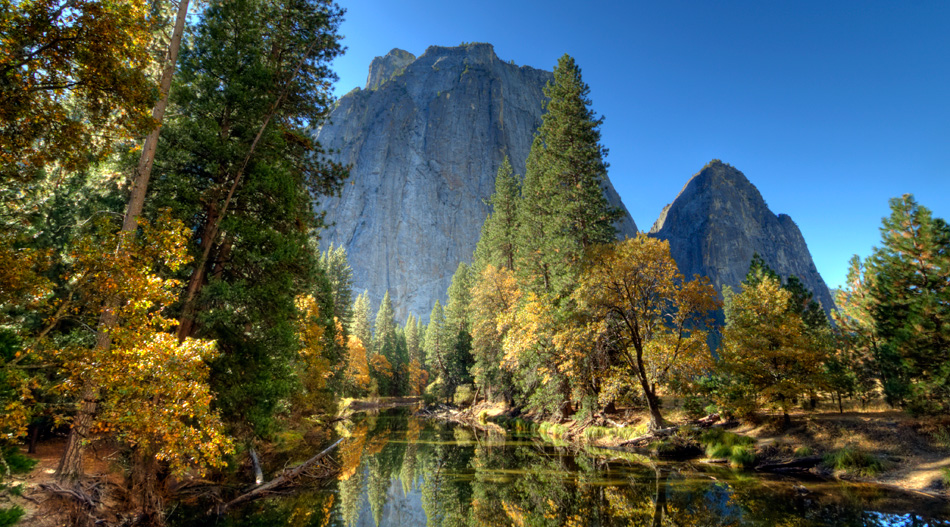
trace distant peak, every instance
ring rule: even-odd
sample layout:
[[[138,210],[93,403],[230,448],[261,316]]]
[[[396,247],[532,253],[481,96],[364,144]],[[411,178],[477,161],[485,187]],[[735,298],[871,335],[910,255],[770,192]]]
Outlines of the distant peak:
[[[416,56],[409,52],[398,48],[394,48],[384,56],[378,56],[374,58],[369,67],[369,72],[365,89],[372,90],[377,88],[381,85],[395,76],[402,73],[408,65],[415,61]]]
[[[431,58],[438,57],[456,57],[471,63],[489,63],[493,61],[499,60],[494,50],[494,46],[490,43],[478,42],[464,42],[457,46],[443,46],[433,45],[428,47],[424,54]]]

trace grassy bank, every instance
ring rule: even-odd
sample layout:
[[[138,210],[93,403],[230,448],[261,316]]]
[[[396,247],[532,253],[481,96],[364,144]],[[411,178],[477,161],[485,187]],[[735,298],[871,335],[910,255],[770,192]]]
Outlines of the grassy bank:
[[[573,420],[551,421],[529,414],[512,417],[504,405],[481,403],[457,412],[462,419],[489,424],[495,423],[508,430],[534,431],[551,440],[581,447],[589,446],[623,450],[663,459],[693,459],[700,462],[726,464],[741,470],[762,470],[792,474],[809,474],[832,478],[876,483],[950,499],[950,419],[918,419],[897,411],[835,412],[793,413],[791,426],[784,428],[780,419],[765,417],[755,422],[740,422],[708,428],[689,423],[685,416],[670,421],[676,430],[662,437],[643,439],[647,432],[647,414],[630,409],[606,416],[597,416],[581,421]]]

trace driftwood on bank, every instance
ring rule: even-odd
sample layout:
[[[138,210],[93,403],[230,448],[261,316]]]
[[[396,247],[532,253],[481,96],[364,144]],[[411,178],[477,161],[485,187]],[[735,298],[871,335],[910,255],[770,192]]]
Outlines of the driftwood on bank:
[[[229,502],[217,508],[218,515],[225,513],[229,509],[237,505],[263,497],[278,490],[282,487],[289,485],[299,478],[307,474],[307,472],[323,459],[343,441],[343,437],[325,449],[304,462],[294,467],[283,470],[278,476],[268,482],[256,487],[252,490],[235,498]]]
[[[440,405],[434,408],[422,408],[414,414],[423,417],[446,421],[461,425],[492,434],[506,435],[505,429],[497,424],[488,422],[483,423],[472,417],[465,411],[460,411],[444,405]]]
[[[628,440],[620,444],[620,446],[641,446],[645,443],[656,439],[671,436],[684,426],[697,426],[701,428],[732,428],[738,424],[733,421],[720,422],[721,418],[719,413],[708,415],[702,418],[692,421],[686,424],[657,429],[640,436]]]

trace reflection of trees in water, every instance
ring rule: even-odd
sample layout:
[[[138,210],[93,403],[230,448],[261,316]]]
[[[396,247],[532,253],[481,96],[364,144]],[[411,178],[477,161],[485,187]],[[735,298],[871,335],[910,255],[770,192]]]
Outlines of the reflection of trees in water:
[[[431,444],[426,444],[419,451],[419,464],[422,480],[421,484],[422,506],[427,518],[427,526],[442,527],[468,526],[468,512],[471,506],[471,488],[468,482],[459,477],[459,472],[466,470],[469,465],[472,454],[470,448],[460,448],[453,444],[456,439],[455,427],[434,424]]]
[[[852,527],[882,527],[886,525],[927,525],[912,518],[895,523],[889,516],[864,511],[874,498],[865,494],[848,496],[857,487],[843,486],[834,495],[798,494],[789,484],[731,472],[693,472],[687,465],[653,465],[631,461],[615,461],[542,443],[521,443],[435,422],[402,418],[373,418],[351,427],[351,437],[340,447],[339,458],[342,468],[335,492],[316,492],[256,504],[255,515],[230,519],[230,525],[355,525],[367,499],[374,522],[395,521],[386,510],[387,502],[401,489],[404,497],[419,492],[402,504],[421,504],[428,526],[596,526],[619,525],[688,527],[761,526],[815,527],[829,525]],[[929,521],[929,526],[950,526],[950,522]],[[328,516],[331,505],[337,513]]]

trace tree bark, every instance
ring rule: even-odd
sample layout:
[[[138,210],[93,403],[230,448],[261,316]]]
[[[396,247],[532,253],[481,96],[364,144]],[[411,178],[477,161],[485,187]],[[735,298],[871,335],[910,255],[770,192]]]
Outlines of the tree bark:
[[[121,231],[134,232],[137,227],[137,220],[142,211],[161,126],[167,106],[171,82],[174,73],[188,11],[189,0],[180,0],[172,36],[165,59],[165,63],[159,84],[160,96],[152,111],[152,117],[155,122],[155,127],[146,138],[137,168],[132,181],[132,187]],[[82,391],[82,399],[79,410],[74,418],[65,449],[56,473],[57,478],[62,482],[74,482],[82,477],[85,444],[94,420],[99,394],[99,387],[89,380],[85,380]],[[97,329],[96,348],[100,352],[108,350],[111,345],[111,329],[115,327],[117,319],[115,312],[119,305],[120,299],[114,297],[108,299],[104,304]]]

